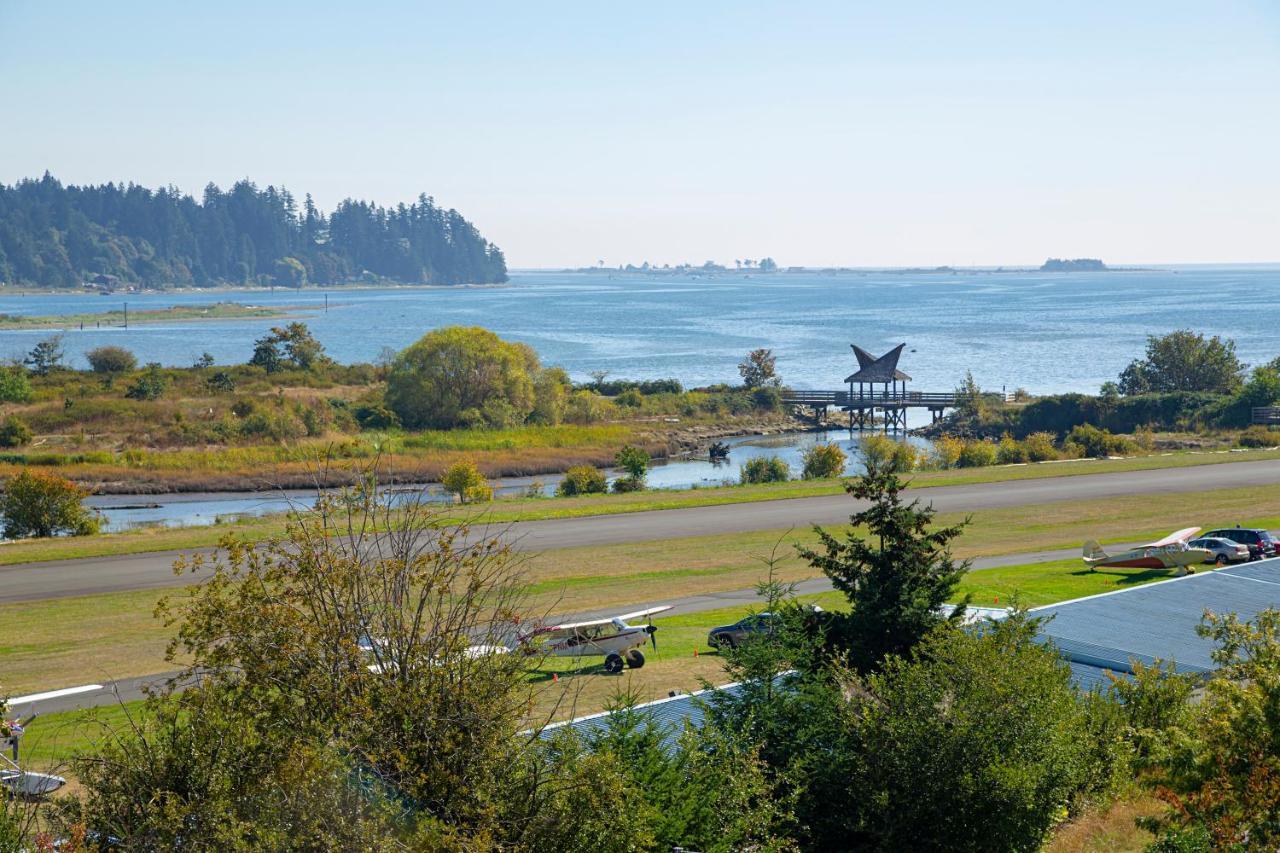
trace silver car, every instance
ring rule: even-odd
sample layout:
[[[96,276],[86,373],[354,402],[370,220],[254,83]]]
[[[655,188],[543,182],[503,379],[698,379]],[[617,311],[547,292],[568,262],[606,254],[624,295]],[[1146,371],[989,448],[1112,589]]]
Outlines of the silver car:
[[[1250,558],[1249,546],[1226,539],[1215,537],[1203,537],[1189,542],[1187,547],[1205,549],[1211,552],[1211,557],[1204,562],[1221,566],[1238,562],[1247,562]]]

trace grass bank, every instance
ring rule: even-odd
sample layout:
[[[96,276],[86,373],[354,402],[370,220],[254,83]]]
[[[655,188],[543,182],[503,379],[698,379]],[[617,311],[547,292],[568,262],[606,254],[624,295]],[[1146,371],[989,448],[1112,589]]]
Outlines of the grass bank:
[[[284,318],[299,310],[315,310],[314,306],[291,306],[269,307],[249,305],[233,302],[219,302],[205,305],[184,305],[127,311],[122,307],[99,312],[53,315],[0,314],[0,331],[85,328],[122,327],[128,326],[180,321]],[[112,303],[127,302],[127,295],[111,299]]]
[[[596,495],[568,498],[504,498],[480,508],[490,520],[499,523],[578,517],[834,495],[844,492],[842,480],[803,481],[681,490],[657,490],[616,495]],[[1049,463],[993,468],[960,469],[913,474],[912,489],[973,484],[1197,466],[1249,460],[1254,461],[1280,458],[1280,451],[1257,450],[1237,452],[1188,453],[1114,460],[1084,460],[1068,463]],[[212,526],[203,528],[145,529],[73,539],[64,538],[15,542],[0,548],[0,565],[42,561],[214,547],[229,528]],[[266,517],[235,522],[235,532],[252,542],[281,533],[285,524],[282,517]],[[1129,541],[1129,535],[1121,531],[1111,534],[1086,536],[1104,541]],[[1257,514],[1230,500],[1230,511]],[[1133,499],[1148,503],[1144,495]]]
[[[816,576],[812,568],[796,556],[792,544],[815,541],[809,530],[776,530],[552,550],[527,557],[530,607],[534,612],[567,613],[748,589],[762,577],[762,559],[781,540],[779,578],[794,582]],[[171,667],[162,660],[168,631],[151,617],[157,600],[171,590],[148,590],[0,606],[0,624],[7,626],[0,644],[6,688],[18,693],[162,671]],[[954,549],[959,558],[1019,554],[1056,549],[1078,549],[1085,538],[1115,541],[1154,538],[1186,524],[1244,523],[1253,526],[1280,527],[1280,485],[1276,486],[1212,492],[1142,496],[1019,507],[978,512]],[[1135,572],[1088,572],[1073,554],[1070,558],[974,571],[966,577],[960,591],[973,593],[975,605],[1005,603],[1016,594],[1030,606],[1126,587],[1162,576]],[[959,514],[944,514],[939,523],[961,522]]]

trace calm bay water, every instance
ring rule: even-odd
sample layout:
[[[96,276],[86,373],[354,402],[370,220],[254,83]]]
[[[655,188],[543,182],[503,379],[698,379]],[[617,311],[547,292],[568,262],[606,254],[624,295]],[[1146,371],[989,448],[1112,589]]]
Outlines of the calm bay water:
[[[492,288],[329,290],[327,314],[322,290],[99,295],[0,295],[0,313],[43,315],[106,311],[128,300],[130,311],[229,300],[260,305],[294,306],[332,356],[343,362],[374,360],[383,347],[402,348],[432,328],[452,324],[478,324],[535,347],[545,363],[562,365],[580,380],[594,369],[629,378],[676,377],[689,386],[737,380],[736,364],[752,347],[772,347],[785,382],[797,388],[834,388],[854,367],[850,342],[879,354],[904,340],[909,345],[901,364],[919,390],[950,391],[970,369],[983,387],[1046,393],[1095,390],[1142,352],[1146,335],[1184,327],[1234,338],[1244,360],[1258,364],[1280,354],[1280,313],[1271,309],[1280,295],[1280,267],[1176,268],[1157,271],[1058,274],[970,272],[955,273],[731,274],[691,277],[535,272],[513,273],[510,285]],[[83,351],[108,343],[129,347],[143,360],[185,366],[206,350],[220,363],[244,362],[272,320],[236,320],[66,331],[65,346],[72,363],[84,366]],[[21,355],[48,332],[0,332],[0,357]]]
[[[534,272],[513,273],[509,286],[487,288],[328,290],[324,290],[94,295],[0,294],[0,313],[41,315],[101,312],[128,304],[131,311],[223,301],[291,307],[339,362],[372,361],[384,347],[403,348],[434,327],[455,324],[479,325],[534,346],[545,363],[562,365],[578,380],[599,369],[616,378],[679,378],[686,386],[737,381],[736,365],[750,348],[773,348],[783,380],[796,388],[835,388],[856,366],[848,345],[854,342],[877,354],[906,341],[902,365],[920,391],[950,391],[970,369],[983,388],[1025,388],[1034,394],[1092,391],[1142,353],[1146,336],[1183,328],[1234,338],[1244,361],[1258,364],[1280,355],[1280,266],[1058,274],[970,272],[659,276]],[[279,320],[235,320],[65,331],[64,345],[71,363],[84,367],[83,352],[104,344],[125,345],[145,361],[187,366],[206,350],[221,364],[247,361],[254,341]],[[94,498],[113,530],[140,524],[212,524],[218,516],[279,512],[309,499],[301,493],[288,496],[223,494]],[[653,468],[650,484],[667,488],[737,481],[738,466],[752,456],[779,454],[798,472],[801,450],[818,440],[836,440],[852,451],[856,438],[844,433],[737,438],[728,465],[715,467],[705,460],[682,460]],[[0,332],[0,357],[20,357],[50,331]],[[506,492],[523,492],[528,481],[500,483]],[[159,507],[121,508],[155,500]],[[557,477],[541,480],[552,490]]]

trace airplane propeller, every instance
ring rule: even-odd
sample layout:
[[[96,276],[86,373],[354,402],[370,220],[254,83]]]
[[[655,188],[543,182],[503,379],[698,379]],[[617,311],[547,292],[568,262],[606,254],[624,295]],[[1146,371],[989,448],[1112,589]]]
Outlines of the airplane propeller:
[[[655,654],[658,649],[656,641],[656,633],[657,627],[653,625],[651,616],[650,616],[645,630],[649,635]]]

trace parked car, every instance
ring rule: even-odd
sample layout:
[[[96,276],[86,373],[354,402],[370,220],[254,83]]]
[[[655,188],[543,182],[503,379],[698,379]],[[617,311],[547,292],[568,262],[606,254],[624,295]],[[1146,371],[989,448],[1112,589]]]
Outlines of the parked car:
[[[732,650],[752,636],[772,631],[778,626],[780,615],[767,611],[749,615],[735,623],[710,629],[707,641],[709,646],[716,649],[727,648]],[[822,608],[816,605],[807,605],[807,609],[813,613],[822,613]]]
[[[1228,539],[1215,537],[1203,537],[1188,542],[1188,548],[1202,548],[1211,552],[1211,556],[1205,562],[1223,566],[1229,563],[1244,562],[1251,560],[1251,554],[1248,546]]]
[[[1222,538],[1248,546],[1250,553],[1250,559],[1257,560],[1275,556],[1280,549],[1280,545],[1270,532],[1264,529],[1253,529],[1236,527],[1230,528],[1217,529],[1204,534],[1203,538]]]

